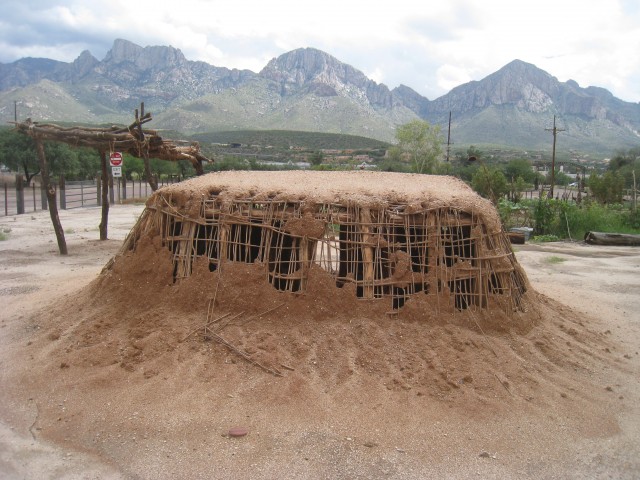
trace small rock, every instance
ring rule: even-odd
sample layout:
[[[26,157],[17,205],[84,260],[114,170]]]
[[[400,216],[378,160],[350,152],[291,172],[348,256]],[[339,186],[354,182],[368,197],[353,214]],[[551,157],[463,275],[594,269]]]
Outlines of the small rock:
[[[248,434],[248,429],[244,427],[234,427],[230,429],[228,433],[229,437],[242,437]]]

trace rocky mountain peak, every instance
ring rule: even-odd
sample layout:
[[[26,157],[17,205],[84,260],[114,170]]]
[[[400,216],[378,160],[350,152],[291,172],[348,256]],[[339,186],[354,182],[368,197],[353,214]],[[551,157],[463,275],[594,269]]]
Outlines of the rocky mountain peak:
[[[121,39],[116,39],[113,44],[112,48],[107,53],[103,61],[104,63],[113,64],[117,64],[128,61],[133,63],[144,49],[142,47],[127,40]]]
[[[375,106],[388,107],[393,106],[393,97],[388,88],[369,79],[365,74],[351,66],[340,61],[325,52],[312,48],[300,48],[284,54],[271,60],[258,75],[278,83],[282,96],[296,92],[302,87],[308,87],[307,91],[325,93],[335,91],[335,94],[347,97],[357,101],[366,101]]]
[[[152,46],[142,47],[126,40],[121,39],[117,39],[105,57],[102,63],[106,68],[127,64],[134,65],[136,69],[140,71],[153,70],[160,70],[177,67],[183,65],[187,60],[179,49],[169,46]]]
[[[411,110],[420,116],[424,115],[428,108],[429,100],[411,88],[403,84],[402,84],[392,90],[394,97]]]
[[[76,76],[83,76],[87,74],[100,63],[88,50],[84,50],[79,57],[75,59],[72,65],[73,70]]]
[[[248,70],[235,70],[187,60],[179,49],[168,46],[143,47],[119,38],[101,62],[86,50],[72,63],[43,59],[24,58],[8,64],[0,64],[0,94],[10,105],[16,97],[35,97],[38,91],[49,92],[49,85],[38,86],[39,82],[55,82],[61,89],[69,88],[78,104],[65,113],[66,104],[55,105],[57,120],[76,120],[72,115],[79,110],[92,112],[97,122],[104,121],[99,112],[108,112],[112,119],[130,119],[131,111],[143,100],[148,109],[156,114],[163,127],[187,131],[228,127],[311,129],[315,131],[337,131],[388,140],[393,138],[395,126],[418,117],[433,124],[446,125],[452,112],[457,142],[478,143],[488,142],[529,147],[548,143],[548,134],[539,126],[556,114],[561,116],[567,129],[573,129],[574,148],[583,141],[594,149],[615,141],[616,148],[623,146],[622,140],[637,144],[640,128],[640,105],[619,100],[606,90],[598,87],[581,88],[576,81],[559,82],[555,77],[527,62],[515,60],[485,78],[458,86],[445,95],[431,101],[407,86],[401,85],[391,91],[384,85],[369,79],[363,72],[316,48],[300,48],[274,58],[257,74]],[[594,138],[592,120],[606,125],[610,132],[605,139]],[[33,89],[22,93],[11,90],[25,86]],[[49,99],[50,93],[42,93],[40,97]]]
[[[343,83],[345,68],[354,68],[343,64],[329,54],[313,48],[300,48],[284,54],[270,61],[259,74],[260,75],[280,83],[300,86],[307,83],[319,81],[328,84],[334,83],[334,88],[339,83]]]
[[[475,111],[493,106],[512,105],[526,111],[539,113],[548,109],[553,104],[553,100],[558,94],[560,84],[556,78],[533,65],[519,60],[514,60],[494,73],[479,81],[473,81],[455,88],[446,95],[434,101],[429,109],[441,111],[457,110],[461,112]]]

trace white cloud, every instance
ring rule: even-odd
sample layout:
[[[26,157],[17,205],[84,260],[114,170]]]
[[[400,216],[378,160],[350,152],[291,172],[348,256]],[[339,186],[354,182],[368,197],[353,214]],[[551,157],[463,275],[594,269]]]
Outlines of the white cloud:
[[[383,8],[363,0],[332,0],[310,3],[293,0],[266,2],[259,0],[158,2],[154,0],[4,0],[0,29],[0,61],[7,62],[26,56],[42,56],[70,62],[85,48],[101,59],[116,38],[125,38],[141,45],[171,45],[182,50],[188,59],[206,61],[215,65],[259,71],[271,58],[299,47],[313,47],[326,51],[392,88],[402,83],[431,98],[444,94],[452,87],[471,79],[479,80],[517,58],[536,65],[563,81],[574,79],[583,86],[598,85],[629,101],[640,101],[640,8],[635,0],[612,0],[605,2],[586,2],[582,0],[485,0],[481,3],[471,0],[419,3],[409,0],[397,0]]]

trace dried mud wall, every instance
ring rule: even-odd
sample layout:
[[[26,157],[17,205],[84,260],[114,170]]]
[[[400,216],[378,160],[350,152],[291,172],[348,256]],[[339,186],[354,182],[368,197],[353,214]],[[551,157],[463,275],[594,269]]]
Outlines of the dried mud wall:
[[[398,311],[409,299],[426,298],[430,307],[460,310],[494,308],[507,312],[520,310],[522,296],[528,287],[526,277],[518,264],[493,206],[473,193],[461,182],[445,177],[339,172],[340,176],[306,172],[286,173],[235,173],[215,174],[159,190],[150,199],[145,210],[123,246],[122,253],[135,250],[141,236],[160,236],[162,245],[172,252],[174,282],[190,276],[196,259],[206,258],[210,269],[223,275],[225,262],[255,263],[263,269],[265,280],[278,290],[294,293],[306,293],[310,274],[330,275],[338,288],[353,288],[355,298],[388,301],[392,311]],[[410,180],[422,181],[419,189],[414,184],[404,196],[397,185]],[[320,181],[328,182],[327,188],[304,188],[304,182],[317,186]],[[441,189],[444,182],[446,194],[433,196],[434,185]]]

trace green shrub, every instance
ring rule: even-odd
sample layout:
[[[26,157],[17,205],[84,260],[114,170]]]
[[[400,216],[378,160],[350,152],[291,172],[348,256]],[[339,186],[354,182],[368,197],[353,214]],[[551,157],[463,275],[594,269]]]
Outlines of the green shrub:
[[[640,213],[635,212],[620,204],[604,204],[586,201],[581,204],[548,198],[540,198],[539,200],[529,201],[524,201],[520,204],[501,204],[499,211],[505,227],[510,225],[512,215],[518,211],[517,205],[521,208],[528,208],[532,219],[535,236],[541,237],[551,235],[560,238],[582,239],[587,232],[594,231],[617,233],[640,233]]]
[[[553,199],[549,199],[541,196],[533,205],[534,235],[542,235],[550,233],[554,230],[557,217],[557,212],[556,205],[558,201]]]

